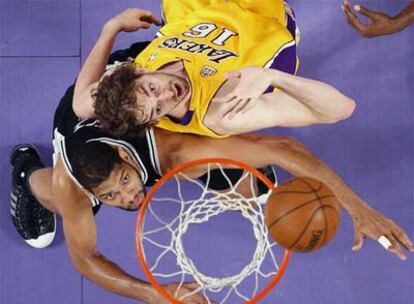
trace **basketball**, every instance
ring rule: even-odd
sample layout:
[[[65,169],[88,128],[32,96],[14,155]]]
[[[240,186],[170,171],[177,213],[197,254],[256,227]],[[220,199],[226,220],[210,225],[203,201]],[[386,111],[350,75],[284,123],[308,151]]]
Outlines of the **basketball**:
[[[320,181],[306,177],[296,177],[282,184],[272,191],[265,208],[265,222],[273,239],[279,244],[285,248],[295,252],[308,252],[316,250],[324,246],[334,237],[340,222],[340,210],[338,201],[330,189]]]

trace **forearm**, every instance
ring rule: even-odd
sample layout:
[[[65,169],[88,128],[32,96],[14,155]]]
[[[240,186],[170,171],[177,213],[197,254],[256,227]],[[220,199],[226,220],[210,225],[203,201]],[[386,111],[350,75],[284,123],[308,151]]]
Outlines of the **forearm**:
[[[161,168],[165,172],[182,163],[208,157],[231,158],[245,163],[256,168],[263,167],[267,165],[275,165],[280,167],[295,176],[307,176],[320,180],[330,188],[335,193],[343,208],[350,213],[362,206],[362,201],[358,195],[325,163],[313,154],[304,146],[294,139],[289,137],[269,136],[254,134],[244,134],[218,140],[210,138],[178,133],[172,136],[169,132],[155,128],[153,129],[156,135],[157,143],[164,143],[161,145],[157,145]],[[192,176],[196,177],[205,173],[201,167],[196,172],[191,172]],[[194,147],[201,147],[195,150]]]
[[[393,18],[397,24],[397,31],[400,31],[404,29],[410,25],[414,23],[414,1],[412,0],[400,13]]]
[[[295,176],[306,176],[319,180],[328,186],[334,193],[338,199],[342,207],[350,214],[364,206],[369,207],[329,166],[312,153],[304,146],[293,138],[287,137],[268,136],[252,134],[247,134],[227,139],[227,145],[223,142],[221,150],[225,151],[224,153],[214,152],[213,156],[224,157],[229,157],[246,163],[256,168],[271,164],[280,167]]]
[[[117,265],[107,259],[103,255],[95,254],[87,258],[81,259],[73,259],[74,263],[78,271],[84,276],[96,284],[114,293],[146,302],[150,302],[150,300],[154,291],[148,283],[137,279],[131,276],[124,271]]]
[[[321,181],[330,188],[338,199],[342,207],[349,213],[353,213],[354,211],[362,206],[362,200],[345,182],[336,172],[316,156],[310,152],[307,148],[297,141],[293,139],[289,139],[289,142],[280,149],[281,150],[277,157],[273,157],[275,162],[279,162],[279,166],[295,176],[306,176],[314,178]]]
[[[261,155],[265,156],[268,160],[267,162],[278,166],[295,176],[305,176],[314,178],[321,181],[332,190],[342,206],[348,213],[352,214],[356,210],[363,206],[368,207],[354,191],[325,163],[316,156],[311,153],[307,148],[297,141],[291,138],[290,138],[281,142],[274,141],[274,144],[270,145],[266,142],[261,146],[266,146]]]
[[[116,37],[119,31],[117,26],[110,21],[105,24],[97,41],[86,60],[78,76],[74,90],[73,105],[73,109],[78,116],[85,116],[89,117],[93,114],[91,94],[91,89],[100,79],[104,73],[107,62]]]
[[[98,81],[102,76],[105,70],[106,65],[116,37],[119,32],[119,28],[113,23],[109,20],[104,26],[96,43],[92,49],[83,66],[78,76],[75,91],[75,95],[77,90],[81,90],[90,85]]]
[[[280,71],[270,69],[267,71],[271,74],[273,81],[272,86],[276,87],[292,97],[305,106],[322,122],[331,123],[347,118],[351,115],[355,107],[355,102],[351,99],[340,92],[332,86],[322,82],[297,76],[288,74]]]

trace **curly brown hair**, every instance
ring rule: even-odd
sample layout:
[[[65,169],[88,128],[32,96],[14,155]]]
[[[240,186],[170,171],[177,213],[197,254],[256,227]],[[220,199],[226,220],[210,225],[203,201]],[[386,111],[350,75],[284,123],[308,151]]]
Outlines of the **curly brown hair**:
[[[143,105],[139,105],[135,92],[135,80],[143,74],[136,73],[135,64],[126,64],[119,67],[111,74],[104,77],[100,82],[98,86],[92,93],[92,97],[94,100],[94,109],[96,117],[100,122],[102,128],[113,135],[118,136],[122,135],[131,136],[138,136],[142,135],[144,130],[152,126],[154,122],[141,123],[135,118],[143,114]]]

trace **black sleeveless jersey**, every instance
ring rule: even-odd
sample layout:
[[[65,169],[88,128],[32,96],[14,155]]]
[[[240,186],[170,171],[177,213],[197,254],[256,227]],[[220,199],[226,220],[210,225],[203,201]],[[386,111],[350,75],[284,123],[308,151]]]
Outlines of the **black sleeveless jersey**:
[[[98,120],[79,120],[76,116],[72,109],[73,91],[73,85],[67,91],[60,103],[55,113],[54,124],[53,144],[54,148],[54,163],[59,156],[62,160],[68,174],[79,187],[83,188],[74,175],[72,170],[71,161],[75,152],[88,142],[96,141],[110,145],[114,147],[122,147],[137,164],[139,174],[144,185],[151,186],[159,179],[161,175],[154,133],[152,129],[148,129],[141,137],[114,137],[100,128]],[[91,193],[87,192],[90,198],[92,206],[100,204],[98,200]]]

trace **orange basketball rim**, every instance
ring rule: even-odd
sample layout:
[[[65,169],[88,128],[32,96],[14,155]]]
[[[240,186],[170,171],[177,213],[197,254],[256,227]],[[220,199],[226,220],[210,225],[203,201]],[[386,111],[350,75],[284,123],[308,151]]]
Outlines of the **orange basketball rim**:
[[[145,214],[152,199],[157,190],[176,174],[196,166],[205,165],[212,163],[216,163],[224,165],[226,168],[230,167],[232,168],[237,167],[245,170],[254,175],[264,183],[269,189],[273,189],[274,186],[270,180],[254,168],[242,162],[230,159],[222,158],[205,158],[184,163],[172,169],[163,176],[148,192],[144,199],[137,218],[136,227],[136,247],[139,263],[149,282],[161,295],[172,303],[177,304],[182,304],[182,302],[166,291],[154,276],[146,261],[143,245],[142,227],[143,227],[145,219]],[[290,251],[285,249],[284,250],[283,258],[280,264],[277,272],[264,288],[259,291],[249,300],[245,302],[251,304],[259,302],[262,299],[274,288],[281,278],[287,266],[290,256]]]

